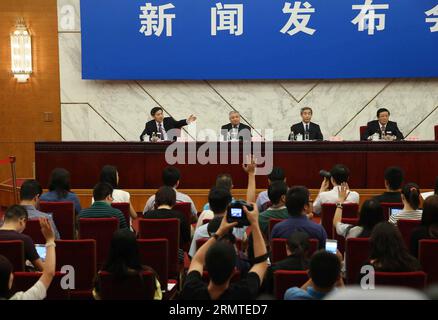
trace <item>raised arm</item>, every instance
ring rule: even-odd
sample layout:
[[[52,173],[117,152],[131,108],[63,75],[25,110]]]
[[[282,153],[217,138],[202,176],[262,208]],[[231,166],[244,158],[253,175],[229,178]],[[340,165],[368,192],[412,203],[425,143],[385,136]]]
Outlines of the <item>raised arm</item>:
[[[42,282],[46,289],[48,289],[50,285],[55,274],[56,263],[55,242],[55,238],[54,233],[49,222],[47,218],[40,218],[41,231],[46,241],[46,259],[44,265],[43,273],[39,280]]]
[[[333,220],[333,225],[335,228],[337,224],[341,222],[342,218],[342,214],[343,208],[342,210],[342,205],[348,197],[350,193],[348,185],[345,181],[344,183],[341,184],[340,188],[338,188],[338,199],[337,204],[341,204],[337,206]]]
[[[247,197],[246,201],[249,203],[252,203],[256,201],[256,182],[255,177],[256,163],[256,158],[250,155],[247,158],[246,162],[242,166],[244,170],[248,175]]]

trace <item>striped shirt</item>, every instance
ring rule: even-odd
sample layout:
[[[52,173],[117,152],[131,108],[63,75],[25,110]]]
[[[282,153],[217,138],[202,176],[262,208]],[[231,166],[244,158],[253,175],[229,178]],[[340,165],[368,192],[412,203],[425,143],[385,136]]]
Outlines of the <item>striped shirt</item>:
[[[422,218],[422,210],[418,210],[406,211],[402,210],[396,214],[391,215],[389,218],[389,222],[395,225],[397,225],[398,220],[402,219],[409,220],[421,220]]]
[[[122,229],[129,227],[126,221],[124,216],[121,211],[113,207],[109,204],[104,201],[95,201],[90,208],[85,209],[81,210],[80,214],[78,215],[78,219],[83,218],[110,218],[114,217],[119,219],[119,228]]]

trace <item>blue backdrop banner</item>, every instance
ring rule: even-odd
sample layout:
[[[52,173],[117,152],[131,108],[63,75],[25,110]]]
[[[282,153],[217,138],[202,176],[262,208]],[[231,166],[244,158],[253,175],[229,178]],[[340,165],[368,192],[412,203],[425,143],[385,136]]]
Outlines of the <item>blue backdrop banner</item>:
[[[438,0],[318,0],[296,1],[274,0],[81,0],[82,60],[82,75],[84,79],[142,80],[155,79],[278,79],[404,77],[438,77]]]

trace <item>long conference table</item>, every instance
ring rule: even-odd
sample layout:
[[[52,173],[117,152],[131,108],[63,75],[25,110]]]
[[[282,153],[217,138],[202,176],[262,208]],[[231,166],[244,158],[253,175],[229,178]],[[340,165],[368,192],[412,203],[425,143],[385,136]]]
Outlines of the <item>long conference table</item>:
[[[168,142],[35,142],[36,177],[46,189],[52,169],[59,167],[67,169],[71,174],[71,188],[76,189],[91,189],[98,181],[101,167],[108,164],[117,166],[120,177],[120,188],[133,189],[154,189],[162,185],[162,170],[169,165],[166,161],[166,149],[169,147],[178,149],[183,160],[176,164],[181,173],[180,189],[208,189],[213,186],[217,175],[221,173],[228,173],[232,175],[235,189],[247,187],[247,177],[240,164],[223,164],[219,162],[231,162],[231,156],[225,149],[239,148],[238,152],[241,162],[245,152],[242,142],[176,142],[172,144]],[[410,141],[376,142],[350,141],[336,142],[272,142],[273,165],[285,168],[288,185],[304,185],[312,189],[319,189],[321,182],[320,169],[330,170],[333,165],[341,163],[347,166],[351,171],[349,183],[352,188],[363,189],[384,188],[384,170],[389,166],[399,166],[405,170],[405,182],[416,182],[423,188],[433,188],[438,171],[438,141]],[[267,187],[267,177],[261,174],[257,179],[257,188]],[[198,154],[210,155],[212,160],[208,164],[200,163]],[[263,154],[264,148],[270,146],[259,142],[253,142],[251,146],[260,145]],[[215,147],[218,151],[217,156],[214,152]],[[176,155],[175,151],[167,154]],[[215,157],[217,163],[213,164]]]

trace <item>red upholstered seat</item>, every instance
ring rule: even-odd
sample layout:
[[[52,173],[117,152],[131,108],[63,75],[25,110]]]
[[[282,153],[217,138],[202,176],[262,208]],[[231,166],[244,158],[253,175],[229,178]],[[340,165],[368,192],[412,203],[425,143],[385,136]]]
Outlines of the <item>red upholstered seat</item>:
[[[284,259],[287,257],[286,247],[287,243],[287,239],[275,238],[271,240],[271,263],[275,263]],[[319,243],[318,239],[309,239],[310,244],[309,257],[315,252],[317,251],[319,247]]]
[[[389,216],[390,214],[389,212],[390,208],[394,208],[401,209],[404,207],[403,203],[388,203],[383,202],[379,203],[381,204],[383,211],[384,216],[384,220],[387,221],[389,220]]]
[[[367,129],[367,126],[360,126],[359,130],[360,134],[359,140],[362,140],[362,138],[365,134]]]
[[[74,206],[73,202],[48,202],[40,201],[40,211],[47,213],[52,213],[54,222],[60,234],[60,237],[65,240],[70,239],[75,239],[75,217]]]
[[[101,267],[108,257],[110,245],[114,232],[118,230],[119,222],[117,218],[80,218],[79,221],[79,239],[92,239],[96,240],[96,254],[97,270]]]
[[[346,240],[345,249],[346,279],[348,284],[358,283],[361,268],[368,259],[370,254],[370,243],[369,238],[350,238]]]
[[[11,291],[14,294],[20,291],[26,291],[32,287],[39,279],[43,273],[37,272],[14,272],[14,278],[13,285]],[[69,288],[63,289],[61,286],[61,279],[66,275],[57,271],[48,290],[46,300],[65,300],[69,299]]]
[[[384,285],[387,286],[396,286],[407,287],[422,290],[424,289],[426,285],[427,277],[426,273],[422,271],[416,272],[375,272],[375,283],[376,287]]]
[[[321,212],[321,224],[327,232],[327,236],[329,239],[333,239],[333,219],[336,209],[336,203],[323,203],[321,207],[322,207]],[[343,210],[342,214],[343,218],[357,218],[357,215],[359,207],[358,203],[343,203]]]
[[[270,239],[271,235],[273,229],[276,224],[281,222],[285,219],[270,218],[269,220],[268,231],[268,239]]]
[[[24,243],[20,240],[13,240],[9,241],[0,241],[0,255],[4,256],[9,260],[12,265],[15,272],[24,271],[25,262],[24,251]]]
[[[420,240],[419,245],[419,260],[422,266],[423,270],[427,275],[428,284],[434,284],[438,283],[438,240],[428,240]]]
[[[333,239],[337,240],[338,245],[338,249],[343,255],[345,251],[345,239],[344,237],[337,234],[335,226],[333,226]],[[342,218],[341,222],[347,224],[349,224],[355,226],[358,224],[359,218]]]
[[[128,226],[130,225],[130,203],[123,202],[125,203],[112,203],[111,206],[121,211],[123,214],[125,218],[125,220]]]
[[[412,231],[421,225],[421,220],[415,220],[401,219],[397,221],[397,225],[406,246],[409,250],[411,243],[411,237]]]
[[[99,296],[103,300],[153,300],[155,289],[155,282],[153,272],[146,271],[141,274],[135,274],[128,276],[122,280],[115,279],[112,274],[101,270],[98,274],[98,279],[100,286]]]
[[[35,244],[45,244],[46,242],[45,238],[41,232],[41,228],[40,224],[39,219],[31,219],[26,222],[26,227],[24,231],[23,230],[23,234],[30,236]]]
[[[278,270],[274,272],[274,293],[277,300],[283,300],[285,292],[292,287],[300,287],[305,284],[308,280],[308,275],[307,271],[296,271],[282,270]]]
[[[172,209],[180,212],[184,215],[188,224],[191,224],[192,220],[191,205],[191,203],[187,202],[179,202],[175,204]]]

